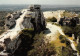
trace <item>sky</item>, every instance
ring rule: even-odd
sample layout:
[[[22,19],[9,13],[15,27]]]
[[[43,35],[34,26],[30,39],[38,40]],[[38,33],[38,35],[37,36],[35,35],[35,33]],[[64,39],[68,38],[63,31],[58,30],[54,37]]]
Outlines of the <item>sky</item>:
[[[0,0],[0,4],[42,4],[47,5],[45,4],[52,5],[80,5],[80,0]]]

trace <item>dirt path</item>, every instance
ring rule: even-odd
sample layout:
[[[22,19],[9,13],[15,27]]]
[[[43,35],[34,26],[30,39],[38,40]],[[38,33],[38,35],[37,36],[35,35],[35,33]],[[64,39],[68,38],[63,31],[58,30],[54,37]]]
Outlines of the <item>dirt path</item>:
[[[49,29],[45,31],[45,35],[46,33],[45,38],[45,42],[50,41],[48,42],[50,42],[55,40],[61,35],[65,36],[64,32],[62,31],[61,27],[60,27],[48,22],[46,27]],[[75,51],[77,51],[75,46],[73,42],[74,42],[74,41],[67,38],[70,42],[71,44],[72,49]],[[46,40],[47,40],[48,41],[46,41]],[[57,43],[56,42],[56,44],[57,44]]]
[[[48,22],[46,27],[49,29],[45,31],[46,37],[45,35],[46,39],[48,39],[50,42],[55,40],[59,37],[60,33],[61,35],[65,35],[62,31],[62,29],[60,27],[53,24],[49,22]]]

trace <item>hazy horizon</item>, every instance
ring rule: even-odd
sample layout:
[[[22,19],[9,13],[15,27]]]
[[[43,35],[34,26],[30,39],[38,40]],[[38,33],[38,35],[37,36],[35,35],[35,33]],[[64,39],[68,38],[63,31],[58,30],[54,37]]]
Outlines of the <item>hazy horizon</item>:
[[[48,5],[69,5],[67,6],[71,5],[80,6],[80,0],[5,0],[7,1],[3,0],[0,0],[0,5],[13,4],[11,5],[17,4],[18,5],[23,4],[27,5],[28,4],[35,4]]]
[[[48,5],[48,6],[58,6],[58,7],[80,7],[80,5],[51,5],[51,4],[36,4],[37,5],[47,6]],[[3,5],[3,6],[14,6],[17,5],[17,6],[21,6],[22,5],[22,6],[26,6],[27,5],[29,6],[29,5],[32,5],[32,4],[0,4],[1,7]],[[33,4],[34,5],[34,4]]]

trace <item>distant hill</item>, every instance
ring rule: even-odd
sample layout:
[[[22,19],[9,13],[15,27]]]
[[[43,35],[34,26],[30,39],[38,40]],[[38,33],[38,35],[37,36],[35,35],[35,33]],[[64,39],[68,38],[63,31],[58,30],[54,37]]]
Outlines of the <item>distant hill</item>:
[[[28,8],[28,5],[0,5],[0,11],[17,11],[23,9]]]
[[[62,10],[73,11],[77,13],[78,12],[80,12],[80,6],[73,6],[61,5],[42,5],[42,11],[49,11]],[[0,11],[15,11],[28,8],[29,5],[0,5]]]

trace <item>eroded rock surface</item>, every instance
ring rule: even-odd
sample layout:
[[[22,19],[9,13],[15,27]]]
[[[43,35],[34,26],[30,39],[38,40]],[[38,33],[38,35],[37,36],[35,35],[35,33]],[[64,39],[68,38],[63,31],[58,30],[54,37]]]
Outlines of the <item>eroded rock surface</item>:
[[[20,34],[21,31],[26,28],[29,29],[29,28],[33,28],[35,33],[39,33],[45,29],[46,28],[45,19],[43,13],[41,11],[39,6],[38,5],[34,5],[32,8],[28,9],[23,9],[22,11],[16,12],[12,14],[9,14],[6,19],[5,22],[5,26],[6,32],[3,33],[0,37],[0,55],[4,55],[9,56],[9,54],[13,54],[17,48],[18,48],[21,43],[21,38],[19,38]]]

